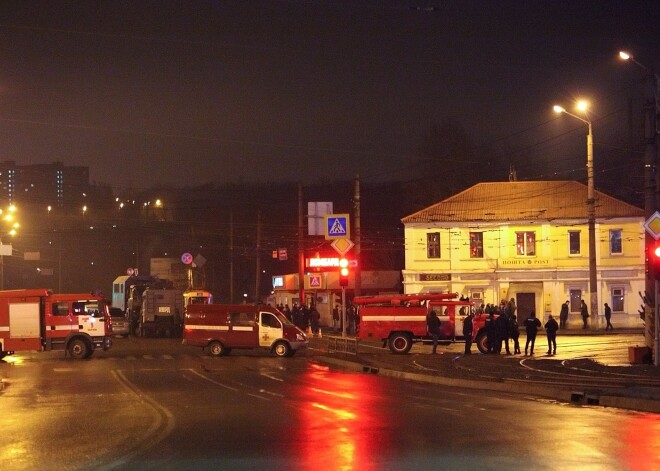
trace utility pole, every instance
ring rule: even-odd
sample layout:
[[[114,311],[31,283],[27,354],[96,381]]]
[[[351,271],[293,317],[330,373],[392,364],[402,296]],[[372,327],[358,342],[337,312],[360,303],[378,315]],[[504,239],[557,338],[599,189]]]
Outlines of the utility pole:
[[[361,262],[360,258],[361,250],[361,218],[360,195],[360,182],[359,175],[356,174],[354,190],[354,220],[353,227],[355,247],[354,248],[357,265],[354,270],[354,296],[361,296]]]
[[[229,295],[230,303],[233,304],[234,302],[234,259],[233,254],[234,250],[233,237],[233,211],[230,212],[229,235],[229,280],[230,284],[229,289]]]
[[[298,183],[298,245],[299,267],[298,279],[299,299],[300,305],[304,304],[304,277],[305,265],[304,242],[304,224],[303,201],[303,196],[302,183]]]
[[[261,265],[260,261],[261,247],[261,213],[259,209],[257,212],[257,222],[256,245],[256,269],[255,292],[255,300],[258,304],[260,301],[260,291]]]

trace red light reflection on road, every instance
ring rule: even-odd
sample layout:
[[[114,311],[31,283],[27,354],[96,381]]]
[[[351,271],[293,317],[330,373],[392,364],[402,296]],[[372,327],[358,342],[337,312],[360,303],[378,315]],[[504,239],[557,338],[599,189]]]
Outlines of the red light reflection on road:
[[[376,469],[376,462],[387,453],[387,444],[388,424],[381,412],[384,408],[383,399],[384,394],[377,377],[333,372],[312,365],[305,377],[305,388],[298,393],[302,402],[300,428],[299,432],[302,469],[313,469],[331,463],[332,469],[347,471],[355,470],[368,471]]]
[[[621,432],[627,446],[622,451],[623,455],[622,460],[627,469],[638,471],[654,471],[659,469],[660,463],[660,415],[656,414],[641,414],[632,417],[624,427],[623,426]]]

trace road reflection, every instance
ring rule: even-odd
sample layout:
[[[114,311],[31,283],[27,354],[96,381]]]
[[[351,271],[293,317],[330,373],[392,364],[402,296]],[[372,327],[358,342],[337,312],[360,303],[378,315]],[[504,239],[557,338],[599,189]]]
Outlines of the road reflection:
[[[627,423],[622,424],[621,432],[625,446],[622,450],[622,460],[627,469],[639,471],[652,471],[660,469],[660,415],[656,414],[638,414],[630,417]]]
[[[376,469],[376,463],[386,452],[390,425],[383,412],[386,408],[381,382],[376,381],[377,377],[330,372],[326,367],[311,364],[304,381],[305,387],[297,393],[301,402],[300,457],[303,464],[302,469],[312,469],[325,464],[332,463],[332,468],[344,471],[358,470],[367,471]]]

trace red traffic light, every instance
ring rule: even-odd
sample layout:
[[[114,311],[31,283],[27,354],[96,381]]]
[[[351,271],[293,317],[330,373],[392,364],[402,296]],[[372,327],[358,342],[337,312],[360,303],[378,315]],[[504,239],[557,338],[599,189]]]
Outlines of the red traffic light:
[[[656,245],[653,249],[653,256],[656,258],[660,258],[660,245]]]
[[[340,270],[339,271],[339,282],[340,286],[344,287],[349,285],[348,284],[349,269],[348,267],[349,263],[347,259],[343,258],[339,261]]]

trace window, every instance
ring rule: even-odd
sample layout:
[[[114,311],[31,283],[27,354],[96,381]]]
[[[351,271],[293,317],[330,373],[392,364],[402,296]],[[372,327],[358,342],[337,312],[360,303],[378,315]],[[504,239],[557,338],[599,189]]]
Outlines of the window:
[[[622,233],[621,229],[613,229],[609,231],[610,247],[610,254],[622,254]]]
[[[470,258],[484,258],[483,247],[483,232],[470,232]]]
[[[516,245],[517,255],[535,256],[535,232],[516,232]]]
[[[230,315],[230,323],[235,326],[254,326],[255,322],[255,313],[237,312],[231,312]]]
[[[580,312],[581,307],[582,295],[582,289],[569,289],[569,304],[570,312]]]
[[[57,303],[53,303],[52,308],[52,314],[55,316],[64,316],[68,315],[69,311],[68,304],[67,302],[61,302]]]
[[[440,258],[440,234],[436,232],[437,233],[427,233],[427,258]]]
[[[580,231],[568,231],[569,241],[569,255],[578,255],[581,253],[580,238]]]
[[[613,312],[624,312],[624,300],[625,290],[622,288],[612,288],[611,293],[611,307]]]
[[[262,312],[261,315],[261,322],[262,326],[274,328],[281,328],[282,326],[279,320],[274,315],[270,313],[266,313]]]

